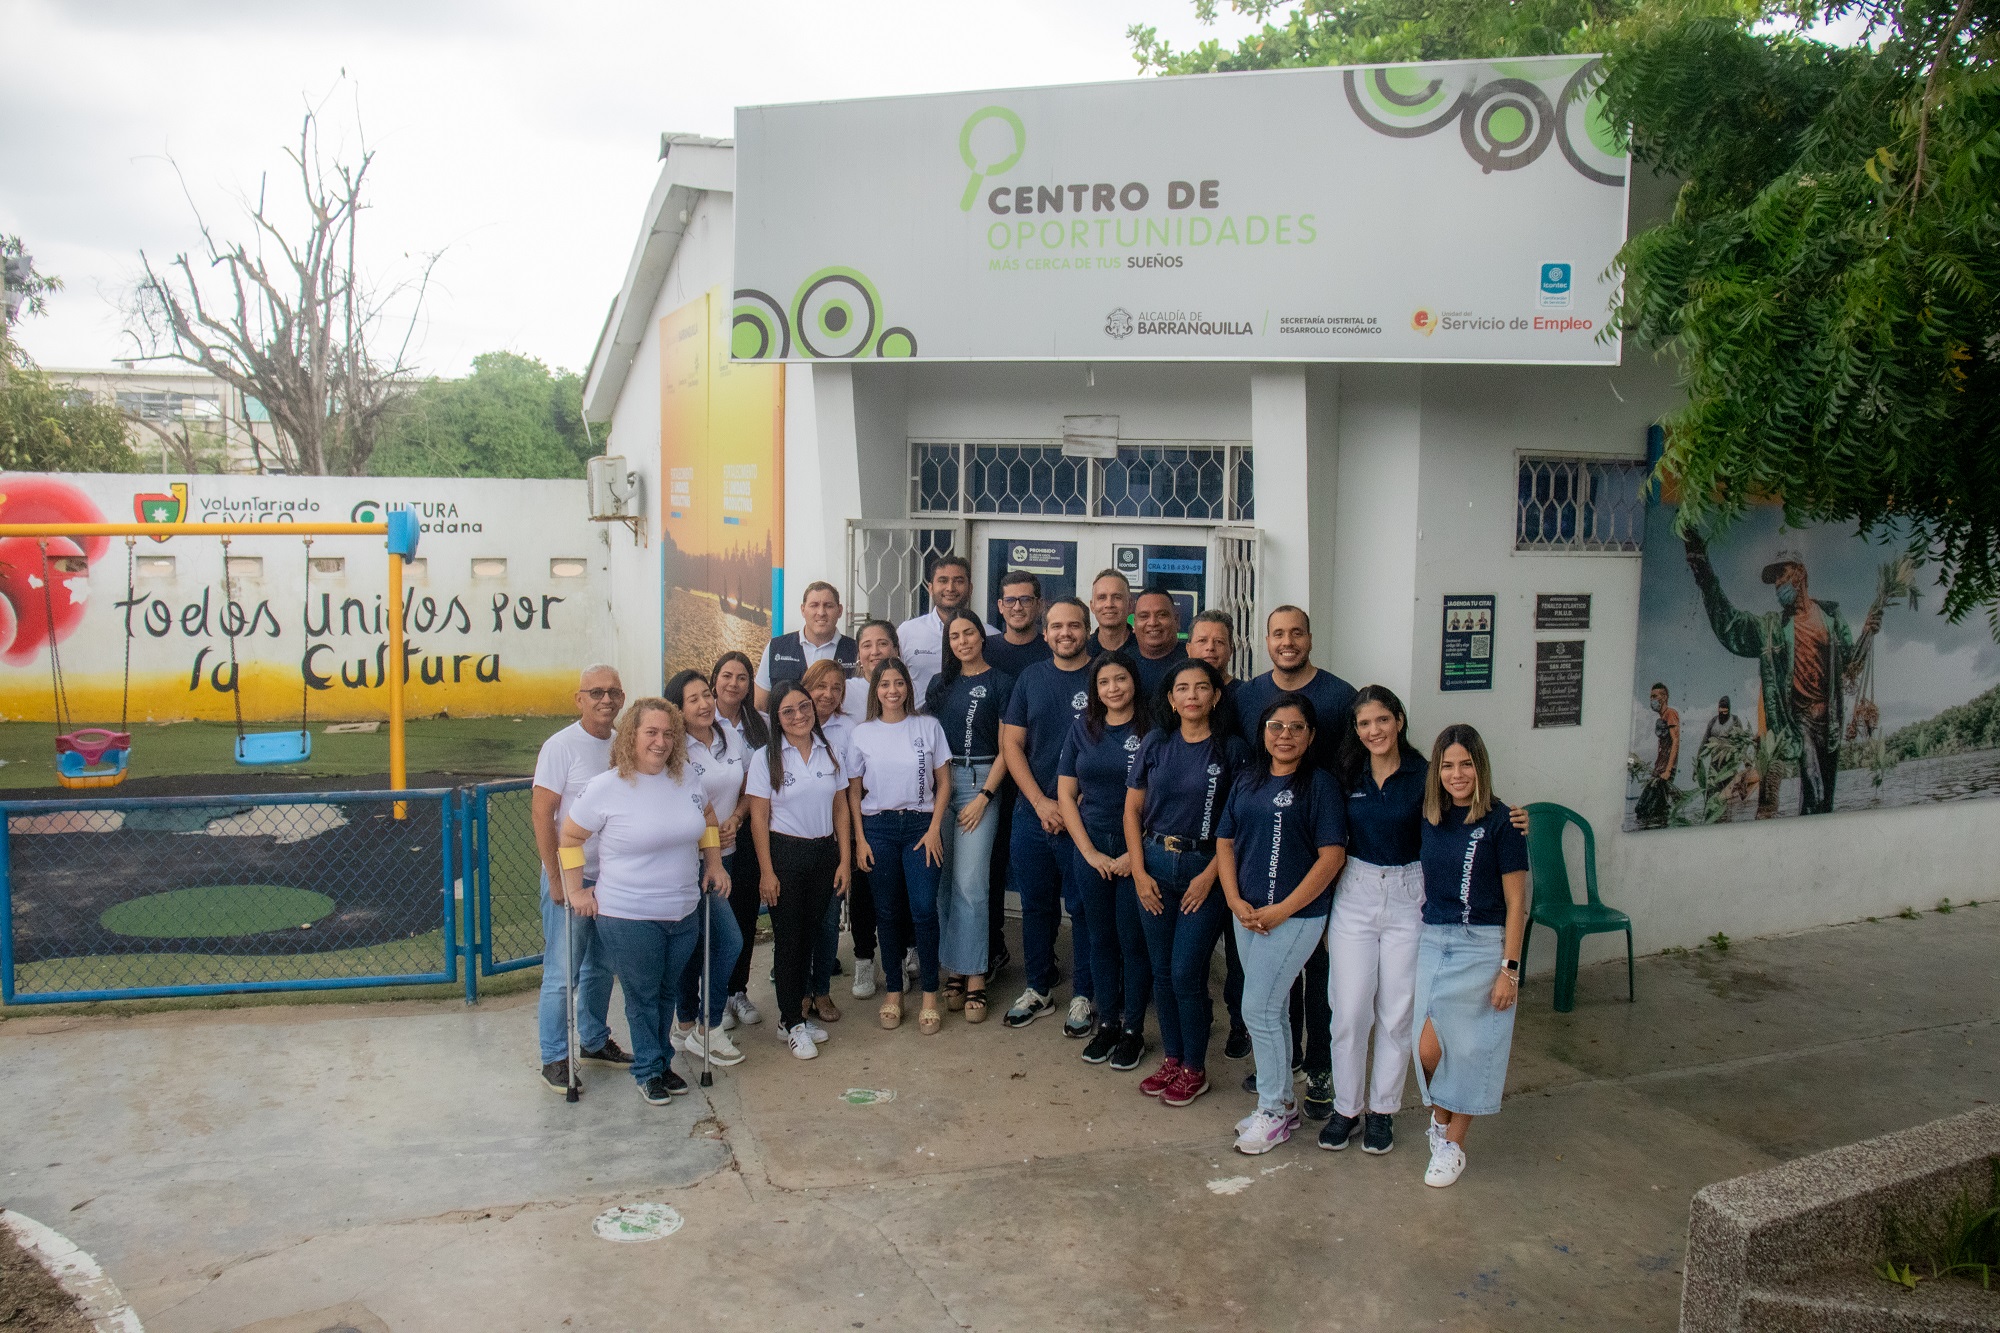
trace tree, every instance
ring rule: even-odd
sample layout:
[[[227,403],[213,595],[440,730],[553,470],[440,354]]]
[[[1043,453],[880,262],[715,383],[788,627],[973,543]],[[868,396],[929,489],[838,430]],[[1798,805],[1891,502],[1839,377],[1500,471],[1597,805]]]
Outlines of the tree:
[[[0,262],[5,262],[7,290],[24,294],[19,304],[0,316],[0,471],[133,472],[140,466],[126,440],[123,420],[116,408],[52,383],[13,340],[10,327],[17,319],[45,312],[47,295],[63,290],[60,277],[37,273],[18,236],[0,236]]]
[[[416,278],[377,289],[356,269],[357,237],[374,152],[363,145],[354,163],[323,150],[319,111],[305,112],[297,142],[286,150],[305,211],[302,227],[282,223],[264,180],[254,203],[244,202],[252,240],[224,241],[195,208],[203,249],[197,257],[183,252],[158,269],[143,253],[144,274],[132,314],[132,333],[146,359],[175,359],[204,370],[263,403],[277,431],[277,448],[287,472],[365,475],[386,414],[413,374],[408,357],[435,254],[424,259]],[[390,309],[400,308],[394,355],[379,355],[376,349],[389,341]]]
[[[432,379],[419,384],[389,414],[371,464],[373,476],[582,477],[585,460],[595,452],[581,422],[581,378],[568,370],[552,373],[538,360],[498,350],[477,356],[470,377],[456,380]]]
[[[1723,524],[1758,497],[1781,497],[1790,523],[1851,522],[1864,532],[1906,532],[1912,554],[1937,564],[1953,620],[1983,606],[2000,637],[2000,136],[2000,6],[1989,0],[1909,0],[1905,3],[1800,0],[1781,9],[1799,25],[1847,16],[1867,23],[1867,39],[1844,48],[1697,12],[1635,29],[1611,54],[1603,93],[1612,122],[1630,124],[1633,156],[1683,181],[1672,217],[1632,237],[1618,258],[1625,286],[1620,322],[1641,344],[1671,352],[1682,371],[1689,401],[1669,419],[1663,470],[1679,478],[1683,527]]]

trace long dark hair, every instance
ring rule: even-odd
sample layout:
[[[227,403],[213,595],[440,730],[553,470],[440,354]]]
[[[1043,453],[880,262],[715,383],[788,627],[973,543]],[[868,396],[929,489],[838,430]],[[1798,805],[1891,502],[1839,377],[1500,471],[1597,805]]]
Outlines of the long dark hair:
[[[1345,730],[1340,740],[1335,774],[1344,792],[1352,792],[1360,788],[1371,761],[1370,751],[1360,741],[1357,730],[1359,708],[1368,703],[1376,703],[1385,708],[1399,723],[1398,747],[1401,762],[1404,766],[1425,764],[1425,758],[1409,739],[1409,723],[1403,703],[1397,695],[1385,686],[1370,683],[1357,691],[1345,719]]]
[[[1215,724],[1215,717],[1223,702],[1226,684],[1219,671],[1205,660],[1194,658],[1185,658],[1175,663],[1163,678],[1154,702],[1160,725],[1178,730],[1181,719],[1171,703],[1172,690],[1178,678],[1191,670],[1204,673],[1212,687],[1214,699],[1207,717],[1212,730]]]
[[[729,649],[720,655],[708,676],[708,681],[712,691],[723,665],[734,662],[742,666],[750,682],[750,691],[746,696],[740,710],[744,738],[751,749],[767,746],[771,734],[763,717],[754,706],[756,667],[744,652]],[[718,716],[720,719],[719,691],[716,691],[718,702]]]
[[[1102,670],[1107,667],[1116,667],[1126,672],[1132,683],[1132,723],[1135,735],[1143,737],[1151,728],[1153,719],[1149,711],[1135,663],[1125,651],[1119,650],[1098,656],[1089,666],[1087,680],[1088,701],[1085,720],[1087,734],[1093,742],[1102,741],[1109,711],[1101,696],[1099,682]]]
[[[1264,725],[1281,709],[1289,707],[1298,709],[1311,733],[1296,769],[1287,777],[1285,789],[1295,795],[1304,827],[1310,830],[1316,825],[1316,818],[1312,803],[1314,778],[1318,770],[1314,757],[1312,743],[1321,728],[1316,707],[1310,698],[1300,692],[1284,692],[1263,709],[1255,724],[1258,743],[1252,747],[1255,770],[1259,785],[1271,778],[1272,757],[1264,737]]]
[[[871,721],[880,720],[882,716],[882,707],[879,695],[879,688],[884,672],[893,669],[903,680],[906,696],[904,710],[906,719],[915,715],[917,702],[914,697],[913,683],[909,670],[900,657],[892,655],[879,661],[869,679],[869,686],[865,708],[865,720]]]
[[[962,673],[963,663],[950,646],[951,631],[959,621],[970,622],[979,630],[983,646],[985,635],[985,625],[978,615],[968,608],[961,607],[954,610],[945,621],[942,639],[943,645],[941,668],[934,679],[931,688],[941,694],[950,689]]]
[[[825,745],[831,754],[832,748],[817,717],[817,707],[800,679],[781,679],[773,683],[767,695],[769,739],[765,746],[770,780],[774,794],[782,787],[784,780],[783,756],[782,751],[785,737],[779,718],[784,701],[794,693],[804,695],[813,710],[812,735],[816,743]]]

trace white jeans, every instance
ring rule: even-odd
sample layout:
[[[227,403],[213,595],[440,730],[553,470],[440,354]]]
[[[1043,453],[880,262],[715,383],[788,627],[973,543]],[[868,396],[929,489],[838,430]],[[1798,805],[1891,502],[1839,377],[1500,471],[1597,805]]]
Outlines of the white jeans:
[[[1328,928],[1332,1076],[1337,1114],[1359,1117],[1364,1109],[1382,1115],[1399,1111],[1412,1058],[1411,1035],[1424,886],[1421,863],[1386,868],[1350,858],[1339,881]],[[1372,1079],[1369,1072],[1368,1045],[1371,1026],[1375,1037]]]

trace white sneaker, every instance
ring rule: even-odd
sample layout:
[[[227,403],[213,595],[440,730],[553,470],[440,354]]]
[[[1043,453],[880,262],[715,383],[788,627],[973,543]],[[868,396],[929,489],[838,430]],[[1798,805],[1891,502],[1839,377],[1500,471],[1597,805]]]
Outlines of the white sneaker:
[[[1289,1140],[1295,1122],[1293,1117],[1285,1112],[1260,1109],[1253,1113],[1239,1133],[1234,1145],[1237,1151],[1246,1155],[1262,1155]]]
[[[702,1051],[697,1027],[691,1025],[684,1028],[677,1023],[671,1027],[669,1036],[670,1046],[674,1049],[682,1052],[697,1060],[701,1059]]]
[[[1076,995],[1069,1003],[1063,1029],[1065,1036],[1081,1039],[1091,1035],[1096,1026],[1096,1015],[1093,1002],[1088,998]]]
[[[824,1043],[829,1040],[830,1035],[826,1029],[816,1022],[808,1019],[803,1021],[799,1026],[803,1026],[811,1036],[815,1043]]]
[[[732,1005],[726,1003],[724,1012],[718,1027],[725,1031],[732,1030],[739,1025]]]
[[[817,1047],[806,1025],[800,1022],[787,1030],[786,1037],[794,1057],[803,1060],[817,1058]]]
[[[1466,1164],[1466,1155],[1459,1145],[1443,1138],[1434,1148],[1424,1178],[1425,1186],[1443,1188],[1452,1185],[1461,1176]]]
[[[1427,1114],[1426,1125],[1427,1141],[1431,1151],[1435,1155],[1439,1144],[1445,1141],[1447,1127],[1444,1123],[1437,1121],[1434,1117]]]
[[[855,998],[862,999],[873,997],[877,989],[877,976],[875,959],[857,959],[855,967],[855,973],[850,992]]]
[[[920,974],[921,968],[919,956],[915,947],[911,946],[906,949],[903,961],[903,969],[906,977],[915,978]],[[906,983],[905,989],[909,989]]]
[[[755,1025],[761,1022],[763,1016],[745,992],[739,992],[729,1000],[729,1006],[743,1025]]]
[[[708,1059],[714,1064],[720,1066],[733,1066],[744,1061],[744,1054],[719,1026],[709,1030],[707,1048]],[[689,1041],[689,1054],[699,1057],[701,1044],[697,1038]]]

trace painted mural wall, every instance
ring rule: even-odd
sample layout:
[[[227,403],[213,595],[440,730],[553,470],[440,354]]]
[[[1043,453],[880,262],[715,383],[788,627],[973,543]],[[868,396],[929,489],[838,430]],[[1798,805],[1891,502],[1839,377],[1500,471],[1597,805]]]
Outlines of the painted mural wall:
[[[1758,506],[1713,539],[1676,534],[1672,496],[1648,512],[1625,811],[1627,829],[1710,824],[1966,800],[2000,794],[2000,652],[1983,615],[1952,624],[1938,612],[1943,599],[1933,571],[1909,558],[1897,533],[1869,542],[1843,526],[1786,529],[1778,506]]]
[[[692,667],[707,670],[724,650],[741,650],[755,660],[767,639],[782,628],[784,543],[783,474],[785,396],[783,367],[731,362],[730,306],[720,286],[664,316],[659,324],[661,367],[660,441],[665,674]]]
[[[215,537],[65,539],[0,539],[0,718],[55,720],[52,646],[74,724],[153,721],[234,718],[238,703],[250,721],[363,720],[386,717],[388,671],[406,672],[408,716],[562,713],[569,709],[577,666],[608,654],[604,537],[588,515],[581,481],[30,474],[0,474],[0,522],[240,522],[268,527],[269,533],[233,539],[227,553]],[[297,523],[373,521],[394,508],[414,510],[420,521],[419,559],[404,569],[405,663],[387,661],[386,553],[380,537],[318,537],[310,545],[284,530]]]

